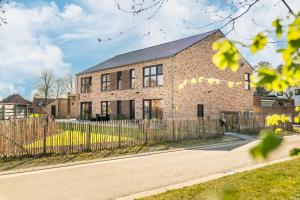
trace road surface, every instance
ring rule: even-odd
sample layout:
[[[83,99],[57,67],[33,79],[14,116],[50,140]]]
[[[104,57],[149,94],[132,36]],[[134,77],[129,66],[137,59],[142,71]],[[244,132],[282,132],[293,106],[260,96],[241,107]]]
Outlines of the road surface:
[[[248,154],[249,149],[256,142],[249,142],[248,144],[238,145],[233,145],[207,149],[194,149],[129,158],[74,166],[30,172],[0,176],[0,200],[90,200],[113,199],[127,195],[155,189],[166,186],[180,183],[220,173],[229,172],[236,169],[253,166],[255,163]],[[285,139],[284,145],[271,156],[270,160],[287,157],[289,148],[297,147],[300,143],[300,137],[296,136],[290,136]]]

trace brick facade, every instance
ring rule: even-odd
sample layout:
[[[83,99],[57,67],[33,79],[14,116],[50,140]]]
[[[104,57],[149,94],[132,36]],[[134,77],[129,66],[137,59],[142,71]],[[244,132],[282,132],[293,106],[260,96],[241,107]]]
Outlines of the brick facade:
[[[116,115],[116,100],[122,100],[122,110],[128,118],[130,114],[129,105],[129,100],[135,100],[135,117],[139,119],[143,118],[143,99],[163,99],[163,114],[164,118],[178,117],[187,118],[192,118],[197,117],[197,104],[204,104],[204,116],[209,116],[218,115],[223,111],[247,111],[253,109],[253,91],[245,89],[244,83],[245,79],[245,73],[252,73],[252,69],[246,61],[241,62],[241,67],[238,72],[234,73],[229,70],[223,71],[217,68],[212,62],[212,56],[214,53],[211,46],[214,41],[223,36],[219,32],[201,41],[196,44],[172,57],[153,61],[124,66],[86,74],[81,74],[77,76],[77,84],[82,78],[92,76],[92,93],[80,93],[80,84],[77,85],[78,99],[78,113],[80,113],[80,102],[92,102],[93,116],[101,113],[101,101],[111,101],[111,113]],[[143,68],[147,66],[157,65],[163,64],[163,86],[151,87],[143,88]],[[110,73],[111,91],[101,91],[101,75]],[[206,81],[189,84],[192,79],[198,80],[201,77],[212,78],[222,80],[220,84],[211,84]],[[116,90],[117,86],[117,71],[123,71],[123,90]],[[135,89],[130,89],[130,70],[135,68]],[[240,85],[230,88],[227,85],[225,81],[237,82],[241,82]],[[179,89],[179,85],[185,81],[189,83],[183,89]]]

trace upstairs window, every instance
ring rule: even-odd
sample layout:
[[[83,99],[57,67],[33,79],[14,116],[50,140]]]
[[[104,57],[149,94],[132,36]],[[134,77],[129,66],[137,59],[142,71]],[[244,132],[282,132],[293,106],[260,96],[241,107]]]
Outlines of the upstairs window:
[[[132,69],[130,71],[130,88],[133,89],[135,88],[135,71],[136,70]]]
[[[92,88],[92,77],[84,77],[86,78],[81,78],[81,93],[90,93]]]
[[[122,81],[123,77],[122,76],[122,72],[120,71],[118,72],[117,73],[117,89],[120,90],[122,89]]]
[[[103,74],[101,77],[101,90],[104,91],[110,91],[110,74]]]
[[[296,96],[300,95],[300,89],[295,89],[295,92],[294,92]]]
[[[246,90],[250,90],[250,73],[245,73],[245,88]]]
[[[161,86],[163,85],[163,65],[155,65],[157,66],[153,66],[145,67],[143,71],[143,83],[144,87],[148,87]]]

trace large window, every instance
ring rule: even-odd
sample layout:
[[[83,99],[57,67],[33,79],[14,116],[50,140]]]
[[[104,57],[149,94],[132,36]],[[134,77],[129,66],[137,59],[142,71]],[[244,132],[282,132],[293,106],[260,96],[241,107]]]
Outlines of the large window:
[[[118,72],[117,73],[117,89],[120,90],[122,89],[122,81],[123,77],[122,76],[122,72],[120,71]]]
[[[136,70],[132,69],[130,71],[130,88],[133,89],[135,88],[135,71]]]
[[[143,71],[143,83],[144,87],[162,86],[163,84],[163,65],[155,65],[157,66],[153,66],[145,67]]]
[[[122,115],[122,101],[118,100],[117,103],[117,115]]]
[[[84,78],[81,78],[81,93],[90,93],[92,88],[92,77],[88,77]]]
[[[92,115],[92,103],[90,102],[82,102],[81,105],[80,113],[81,117],[81,119],[86,120],[87,120],[91,119]]]
[[[250,90],[250,73],[245,73],[245,88],[246,90]]]
[[[144,100],[143,103],[143,114],[145,119],[150,119],[155,118],[162,119],[163,117],[163,100],[155,99],[151,99],[149,100]]]
[[[110,102],[108,101],[102,101],[101,104],[101,115],[105,116],[103,115],[109,115],[111,112],[110,106]]]
[[[103,74],[101,77],[101,90],[104,91],[109,91],[110,89],[110,74]]]

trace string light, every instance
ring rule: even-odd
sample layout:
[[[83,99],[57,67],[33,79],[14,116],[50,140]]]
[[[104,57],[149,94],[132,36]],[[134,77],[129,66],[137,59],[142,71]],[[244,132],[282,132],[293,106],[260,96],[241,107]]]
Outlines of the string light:
[[[236,82],[232,81],[224,80],[213,78],[208,78],[201,76],[198,79],[194,77],[192,79],[188,80],[184,80],[183,83],[179,84],[178,86],[179,90],[181,90],[189,84],[193,85],[197,83],[204,83],[206,82],[211,85],[215,84],[218,85],[222,83],[224,83],[228,88],[232,88],[243,85],[242,84],[242,82]]]

